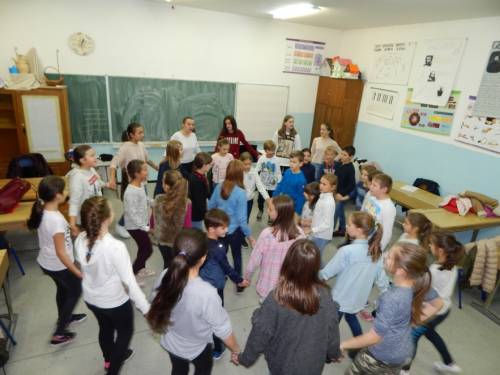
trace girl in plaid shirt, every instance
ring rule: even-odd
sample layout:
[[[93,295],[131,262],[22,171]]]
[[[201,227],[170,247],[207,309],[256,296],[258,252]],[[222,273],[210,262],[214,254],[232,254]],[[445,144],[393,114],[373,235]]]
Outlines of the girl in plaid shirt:
[[[295,241],[306,237],[302,229],[295,224],[295,209],[293,201],[291,197],[287,195],[278,195],[270,200],[268,204],[268,213],[270,218],[274,221],[273,226],[263,230],[258,239],[250,257],[245,273],[245,279],[250,282],[253,274],[260,264],[261,270],[257,284],[256,290],[261,297],[261,302],[263,302],[271,290],[275,288],[279,279],[280,271],[283,261],[290,247]]]

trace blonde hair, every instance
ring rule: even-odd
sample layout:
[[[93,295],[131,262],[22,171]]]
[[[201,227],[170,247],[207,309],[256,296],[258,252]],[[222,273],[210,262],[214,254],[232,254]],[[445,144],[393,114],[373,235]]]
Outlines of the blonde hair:
[[[180,163],[180,150],[183,146],[181,142],[176,140],[172,140],[168,142],[167,141],[166,151],[166,155],[164,159],[160,162],[160,165],[167,161],[168,161],[171,169],[176,169],[179,167]]]
[[[264,150],[268,150],[275,151],[276,147],[276,144],[271,140],[266,140],[263,145],[264,149]]]
[[[169,186],[169,188],[166,194],[166,198],[163,204],[163,209],[167,218],[169,219],[176,213],[180,211],[185,210],[188,202],[188,183],[186,179],[184,179],[179,171],[171,169],[165,172],[163,176],[163,184]]]
[[[252,155],[248,152],[243,152],[240,156],[239,160],[243,162],[243,161],[248,160],[254,161],[253,160],[253,159]]]
[[[333,153],[338,155],[338,151],[336,150],[334,146],[327,146],[325,149],[325,155],[327,151],[328,152],[333,152]]]

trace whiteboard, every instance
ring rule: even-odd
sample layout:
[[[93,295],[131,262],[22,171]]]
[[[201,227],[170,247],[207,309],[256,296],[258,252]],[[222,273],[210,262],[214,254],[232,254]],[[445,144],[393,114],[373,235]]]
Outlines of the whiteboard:
[[[235,117],[237,121],[238,127],[244,134],[248,141],[257,142],[261,142],[272,138],[275,132],[281,127],[283,120],[287,113],[289,90],[289,86],[280,86],[238,83],[236,97],[236,110]]]

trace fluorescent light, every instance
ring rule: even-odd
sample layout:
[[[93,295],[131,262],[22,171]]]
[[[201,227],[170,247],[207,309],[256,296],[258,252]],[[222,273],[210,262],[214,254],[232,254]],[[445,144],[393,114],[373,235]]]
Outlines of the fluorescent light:
[[[281,8],[276,10],[272,12],[273,18],[282,19],[304,16],[316,13],[323,9],[310,4],[295,4],[297,5],[292,5]]]

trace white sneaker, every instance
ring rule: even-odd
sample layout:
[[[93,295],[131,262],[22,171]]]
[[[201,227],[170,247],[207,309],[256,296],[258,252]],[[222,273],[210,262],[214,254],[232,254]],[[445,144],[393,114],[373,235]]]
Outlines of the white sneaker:
[[[437,362],[434,362],[434,365],[438,370],[456,374],[462,372],[462,369],[454,363],[449,366],[439,361],[435,361]]]
[[[156,271],[144,268],[140,270],[136,276],[139,278],[143,278],[152,276],[156,275]]]
[[[146,283],[137,276],[136,277],[136,281],[139,287],[144,288],[146,285]]]
[[[408,370],[401,370],[400,373],[400,375],[410,375],[410,371]]]
[[[115,227],[115,232],[123,238],[127,239],[131,237],[130,235],[124,226],[122,226],[117,223]]]

